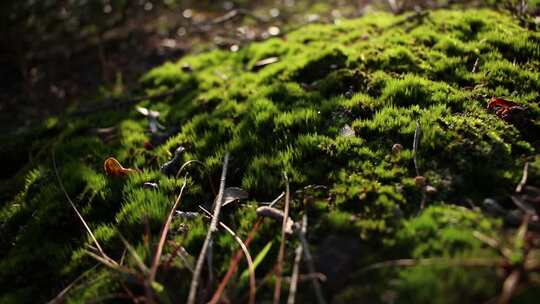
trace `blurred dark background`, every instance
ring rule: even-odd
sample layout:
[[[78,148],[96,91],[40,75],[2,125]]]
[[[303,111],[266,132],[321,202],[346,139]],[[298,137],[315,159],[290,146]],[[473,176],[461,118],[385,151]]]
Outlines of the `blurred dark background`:
[[[2,36],[0,44],[0,130],[3,134],[16,132],[51,115],[57,115],[74,106],[103,98],[126,95],[136,87],[138,78],[147,70],[168,60],[175,60],[188,53],[200,52],[212,48],[221,48],[234,51],[246,43],[284,34],[306,23],[321,22],[332,22],[337,19],[358,17],[373,10],[388,10],[398,14],[410,10],[434,9],[451,5],[470,6],[491,5],[503,9],[511,9],[518,14],[525,11],[537,13],[540,1],[502,0],[481,1],[421,0],[284,0],[264,1],[236,0],[232,1],[192,0],[3,0],[0,4],[0,25]]]

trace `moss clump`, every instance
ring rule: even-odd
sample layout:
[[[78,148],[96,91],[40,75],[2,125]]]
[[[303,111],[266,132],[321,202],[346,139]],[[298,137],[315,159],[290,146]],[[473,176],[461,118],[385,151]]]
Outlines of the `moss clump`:
[[[329,256],[344,268],[340,277],[331,277],[323,286],[329,298],[352,299],[349,287],[364,286],[354,297],[382,294],[388,278],[399,278],[398,295],[414,303],[436,298],[451,301],[455,288],[468,289],[466,296],[473,301],[495,295],[499,282],[487,279],[494,273],[456,271],[441,266],[379,273],[372,277],[355,271],[369,264],[395,258],[456,257],[490,253],[472,237],[472,230],[498,231],[504,228],[477,212],[449,205],[480,204],[485,197],[509,197],[519,179],[524,161],[538,153],[540,67],[540,34],[524,29],[509,15],[488,10],[436,11],[418,19],[379,14],[331,25],[309,25],[284,37],[251,45],[235,53],[216,51],[188,57],[150,71],[141,81],[146,93],[154,94],[176,87],[180,93],[157,100],[143,101],[138,105],[161,111],[160,123],[173,130],[171,137],[149,149],[144,143],[151,140],[147,121],[133,109],[98,114],[60,123],[65,127],[47,135],[44,149],[55,151],[60,177],[66,189],[111,257],[120,259],[124,250],[121,235],[137,249],[143,262],[150,265],[161,226],[184,179],[163,176],[158,170],[180,144],[186,148],[183,160],[200,160],[205,168],[189,167],[188,190],[180,208],[185,211],[197,211],[200,204],[209,206],[213,200],[212,188],[218,179],[224,153],[229,150],[231,157],[227,186],[241,186],[250,193],[250,203],[224,209],[223,220],[244,239],[254,224],[256,202],[270,201],[283,190],[281,172],[287,171],[293,189],[304,189],[293,196],[292,217],[297,221],[305,211],[310,217],[310,239],[319,269],[331,269]],[[83,250],[90,242],[61,192],[48,154],[44,152],[11,181],[18,181],[26,174],[26,183],[17,182],[19,194],[10,196],[0,207],[0,292],[5,302],[23,302],[30,293],[34,300],[47,300],[95,263]],[[175,255],[175,244],[186,248],[185,258],[158,272],[158,282],[165,288],[160,297],[184,298],[190,280],[189,263],[197,255],[207,227],[201,218],[195,220],[175,219],[165,256]],[[123,282],[136,294],[142,291],[132,282],[100,267],[90,271],[90,277],[104,277],[98,282],[89,279],[67,297],[74,302],[123,290]],[[527,108],[522,124],[509,124],[485,109],[489,96],[507,96]],[[428,205],[439,205],[420,212],[422,192],[415,184],[412,145],[417,122],[422,126],[417,158],[420,173],[439,191],[428,196]],[[214,242],[214,277],[222,277],[237,246],[229,235],[218,233]],[[278,243],[279,225],[265,220],[250,248],[252,253],[259,252],[271,242]],[[115,156],[123,165],[141,170],[124,178],[106,178],[101,165],[108,156]],[[277,248],[273,245],[256,272],[260,278],[272,268]],[[114,135],[105,141],[90,131],[94,128],[115,126]],[[260,299],[271,298],[272,284],[264,283],[259,292]],[[270,57],[279,57],[276,63],[254,69],[258,61]],[[245,285],[229,291],[232,298],[241,299],[246,289]],[[311,193],[306,185],[325,185],[326,191]],[[311,293],[302,288],[298,297],[310,302]],[[143,188],[145,181],[159,184],[157,189]],[[136,265],[135,259],[127,257],[126,265]],[[404,147],[399,151],[391,149],[396,142]],[[192,73],[181,69],[183,65],[191,65]],[[413,293],[420,285],[427,293]],[[434,276],[447,276],[448,280],[435,280]]]

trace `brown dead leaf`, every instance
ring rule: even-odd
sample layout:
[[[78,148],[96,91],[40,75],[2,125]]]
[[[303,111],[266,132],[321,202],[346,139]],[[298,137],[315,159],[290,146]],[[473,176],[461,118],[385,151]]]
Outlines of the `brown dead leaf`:
[[[124,168],[115,158],[111,157],[110,157],[105,160],[104,165],[104,169],[106,173],[108,176],[112,176],[119,177],[127,175],[127,174],[136,172],[136,170],[129,168]]]

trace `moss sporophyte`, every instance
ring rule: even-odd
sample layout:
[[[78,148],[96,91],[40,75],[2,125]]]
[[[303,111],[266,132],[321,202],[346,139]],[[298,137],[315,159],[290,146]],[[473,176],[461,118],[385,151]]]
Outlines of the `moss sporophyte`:
[[[503,213],[516,212],[518,221],[524,217],[510,200],[521,178],[525,161],[530,163],[527,186],[539,187],[540,99],[540,33],[522,27],[519,20],[507,13],[489,10],[437,10],[426,13],[421,18],[377,13],[331,25],[313,23],[281,37],[253,43],[234,52],[216,50],[186,57],[151,70],[140,79],[143,95],[154,96],[172,90],[176,93],[141,101],[123,111],[107,110],[61,121],[63,129],[50,124],[7,143],[22,153],[39,146],[55,152],[58,177],[105,253],[112,259],[141,275],[152,263],[164,223],[184,182],[186,189],[176,211],[200,212],[199,206],[211,209],[226,151],[231,154],[226,187],[237,187],[250,196],[222,207],[220,220],[243,241],[254,228],[249,246],[257,281],[257,301],[272,300],[274,288],[273,273],[283,226],[267,218],[255,228],[257,209],[284,191],[283,171],[290,180],[290,219],[298,224],[305,213],[310,223],[306,236],[316,271],[324,275],[323,296],[334,303],[395,300],[400,303],[479,303],[498,297],[509,274],[497,267],[470,267],[448,262],[458,259],[491,259],[500,257],[498,250],[474,236],[483,235],[506,243],[521,223],[503,223],[506,214],[492,216],[480,207],[486,198],[499,204]],[[158,302],[181,302],[187,299],[194,264],[208,230],[208,218],[173,216],[153,283],[140,286],[137,277],[106,268],[86,253],[95,246],[68,204],[56,180],[49,153],[40,153],[7,183],[12,192],[0,206],[0,303],[15,303],[50,300],[82,275],[64,296],[67,302],[82,303],[112,295],[152,296]],[[210,299],[238,249],[236,238],[219,230],[214,233],[209,251],[212,270],[202,272],[200,296]],[[248,276],[241,277],[247,266],[242,260],[221,296],[235,303],[248,301]],[[282,272],[283,291],[288,287],[295,247],[302,244],[294,233],[286,238]],[[520,277],[516,301],[526,302],[538,296],[539,288],[524,288],[538,281],[537,272]],[[387,267],[364,271],[371,264],[400,259],[446,261],[411,267]],[[309,285],[296,290],[296,301],[309,304],[317,300]],[[486,107],[493,95],[511,101],[524,110],[512,110],[515,104],[491,103],[494,112]],[[140,114],[142,108],[160,114],[150,119]],[[105,137],[90,130],[112,126]],[[531,227],[526,236],[535,239],[538,233]],[[273,207],[283,211],[284,200],[280,200]],[[177,177],[180,165],[193,160]],[[413,153],[417,124],[421,130]],[[427,185],[436,189],[424,197]],[[21,140],[31,142],[34,148],[21,144]]]

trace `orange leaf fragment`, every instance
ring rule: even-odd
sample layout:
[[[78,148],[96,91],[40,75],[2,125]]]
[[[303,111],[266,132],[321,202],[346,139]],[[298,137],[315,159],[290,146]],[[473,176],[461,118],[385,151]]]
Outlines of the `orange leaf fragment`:
[[[136,172],[136,170],[129,168],[124,168],[115,158],[111,157],[110,157],[105,160],[104,165],[104,169],[107,175],[110,176],[114,176],[119,177],[124,176],[130,173]]]

